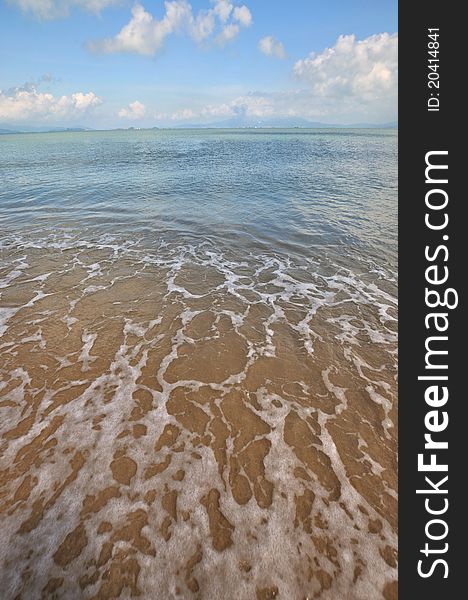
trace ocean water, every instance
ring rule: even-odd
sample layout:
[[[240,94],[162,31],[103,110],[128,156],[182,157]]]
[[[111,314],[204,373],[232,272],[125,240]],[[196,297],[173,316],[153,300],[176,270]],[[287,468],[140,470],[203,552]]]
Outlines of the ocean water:
[[[396,598],[396,483],[397,193],[397,133],[392,130],[162,130],[0,135],[0,437],[1,585],[8,598],[99,598],[284,600]]]

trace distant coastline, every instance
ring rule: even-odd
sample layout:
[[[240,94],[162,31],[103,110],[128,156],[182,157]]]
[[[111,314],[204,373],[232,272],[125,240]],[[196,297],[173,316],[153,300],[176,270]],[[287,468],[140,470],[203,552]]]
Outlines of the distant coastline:
[[[398,129],[398,122],[382,123],[378,124],[366,123],[342,124],[332,124],[316,122],[293,122],[289,123],[285,121],[284,123],[276,121],[270,123],[265,121],[256,123],[245,123],[225,122],[205,124],[185,124],[182,126],[173,126],[135,127],[102,129],[79,126],[73,127],[59,127],[9,126],[6,124],[0,124],[0,135],[11,134],[34,133],[53,133],[76,132],[107,131],[174,130],[195,129],[205,130],[212,129]]]

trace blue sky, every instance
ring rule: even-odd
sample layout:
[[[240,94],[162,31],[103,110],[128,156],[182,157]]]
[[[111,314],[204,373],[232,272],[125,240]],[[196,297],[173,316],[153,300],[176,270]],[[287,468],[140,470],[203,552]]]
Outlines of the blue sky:
[[[392,0],[277,0],[171,0],[165,3],[158,0],[0,0],[0,123],[68,125],[79,124],[94,127],[144,126],[215,122],[241,116],[249,119],[300,118],[326,122],[384,122],[396,119],[397,33],[397,3]]]

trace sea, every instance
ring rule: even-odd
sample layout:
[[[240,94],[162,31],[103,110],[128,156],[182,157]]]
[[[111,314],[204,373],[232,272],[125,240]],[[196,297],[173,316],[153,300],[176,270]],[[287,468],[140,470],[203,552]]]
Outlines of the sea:
[[[5,598],[201,600],[343,600],[396,599],[397,533],[397,130],[388,129],[224,129],[92,131],[0,135],[0,463],[0,585]]]

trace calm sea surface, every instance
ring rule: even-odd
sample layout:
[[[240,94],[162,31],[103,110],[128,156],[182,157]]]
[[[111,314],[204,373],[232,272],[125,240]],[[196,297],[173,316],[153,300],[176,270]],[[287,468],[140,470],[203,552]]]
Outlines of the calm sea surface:
[[[149,243],[164,236],[195,241],[207,240],[219,246],[236,248],[239,244],[286,254],[292,253],[308,257],[321,255],[327,249],[339,247],[338,254],[354,250],[394,268],[396,255],[397,133],[393,130],[159,130],[142,131],[35,134],[0,137],[2,184],[0,198],[4,231],[32,233],[40,229],[83,231],[90,235],[106,232],[124,239],[144,238]]]
[[[139,597],[151,599],[345,599],[396,598],[397,132],[392,130],[160,130],[0,135],[0,436],[0,478],[4,533],[0,546],[0,582],[8,597],[98,598]]]

